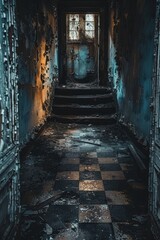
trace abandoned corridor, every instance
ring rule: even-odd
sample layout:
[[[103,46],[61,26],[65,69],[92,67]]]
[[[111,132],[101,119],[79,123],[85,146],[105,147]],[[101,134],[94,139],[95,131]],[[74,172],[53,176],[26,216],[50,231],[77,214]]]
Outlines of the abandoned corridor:
[[[16,240],[66,239],[93,240],[99,239],[134,240],[151,240],[152,238],[147,231],[151,230],[156,240],[160,240],[160,56],[160,0],[29,0],[0,0],[0,240],[14,240],[20,223],[20,228]],[[134,160],[129,151],[128,147],[146,173],[146,183]],[[122,131],[123,126],[132,137],[132,143]],[[40,130],[41,134],[35,139]],[[81,123],[86,125],[77,125]]]
[[[48,122],[45,126],[39,137],[28,145],[21,155],[21,193],[22,215],[19,239],[23,240],[54,239],[72,240],[76,239],[83,240],[153,240],[148,231],[147,204],[147,186],[132,157],[128,149],[130,142],[126,135],[118,125],[108,126],[104,126],[69,124],[65,124],[53,122]]]

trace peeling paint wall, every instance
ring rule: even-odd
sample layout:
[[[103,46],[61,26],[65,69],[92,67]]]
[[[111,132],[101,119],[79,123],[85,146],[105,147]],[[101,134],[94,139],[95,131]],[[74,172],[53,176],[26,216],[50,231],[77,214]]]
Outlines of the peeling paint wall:
[[[141,0],[132,1],[124,0],[120,1],[114,0],[113,1],[110,7],[110,18],[109,41],[109,76],[110,80],[113,84],[113,86],[116,90],[120,116],[124,122],[128,124],[132,129],[140,138],[149,139],[150,127],[150,120],[151,110],[150,112],[152,74],[153,62],[153,44],[155,13],[155,1]]]
[[[151,228],[156,240],[160,240],[160,0],[157,0],[155,29],[154,42],[154,58],[153,79],[152,83],[153,95],[153,101],[152,106],[153,104],[152,126],[151,136],[152,136],[151,140],[151,144],[150,148],[151,156],[149,172],[149,212],[151,220]]]
[[[17,31],[15,17],[15,0],[0,0],[0,238],[4,240],[7,239],[12,239],[16,227],[17,227],[19,211],[19,158],[18,154],[19,146],[19,125],[18,110],[18,106],[17,63],[17,56],[16,52],[17,44]]]
[[[18,67],[19,83],[19,95],[20,135],[20,142],[23,143],[27,141],[38,127],[43,123],[50,112],[51,102],[54,90],[54,84],[57,77],[58,68],[57,63],[57,44],[58,40],[57,35],[57,20],[56,7],[49,1],[46,3],[42,3],[45,1],[17,0],[17,15],[19,42],[18,53],[19,63]]]

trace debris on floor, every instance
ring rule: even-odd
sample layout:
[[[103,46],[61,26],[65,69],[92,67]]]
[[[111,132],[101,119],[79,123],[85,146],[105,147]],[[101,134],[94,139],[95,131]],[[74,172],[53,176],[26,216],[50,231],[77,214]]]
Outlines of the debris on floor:
[[[135,163],[128,149],[129,141],[127,137],[118,126],[101,126],[70,124],[64,124],[49,122],[41,134],[39,138],[35,140],[29,152],[28,156],[21,160],[21,197],[22,213],[20,231],[18,240],[97,240],[152,240],[148,227],[147,202],[147,188],[142,176],[137,170]]]

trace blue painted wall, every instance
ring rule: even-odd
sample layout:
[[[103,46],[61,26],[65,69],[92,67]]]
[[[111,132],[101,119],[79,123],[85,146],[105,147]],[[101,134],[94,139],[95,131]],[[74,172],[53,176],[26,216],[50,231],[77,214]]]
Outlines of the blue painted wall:
[[[151,117],[150,104],[152,78],[153,58],[153,45],[155,13],[155,5],[154,1],[146,0],[129,1],[123,0],[120,2],[115,0],[111,8],[110,20],[109,41],[109,76],[114,88],[116,89],[118,106],[119,106],[119,113],[122,120],[130,126],[132,126],[132,130],[136,132],[139,137],[149,139],[151,122],[150,117]]]

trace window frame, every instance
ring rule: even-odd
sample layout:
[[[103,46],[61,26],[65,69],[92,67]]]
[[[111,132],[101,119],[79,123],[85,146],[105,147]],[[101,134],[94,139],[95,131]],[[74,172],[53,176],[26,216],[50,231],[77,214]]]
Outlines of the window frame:
[[[94,41],[95,35],[95,13],[69,13],[67,14],[66,15],[66,29],[67,39],[66,37],[67,42],[77,43],[82,41],[81,40],[80,34],[81,28],[84,32],[84,36],[88,42],[93,41]],[[73,24],[71,20],[70,21],[70,16],[75,16],[73,15],[78,15],[79,17],[79,21],[75,21],[78,29],[77,28],[78,37],[71,39],[70,34],[70,33],[75,31],[76,33],[76,30],[72,30],[72,28],[70,24]],[[88,23],[92,23],[93,25],[93,30],[89,29],[86,29],[86,24]],[[93,15],[93,20],[91,21],[86,20],[86,16],[88,15]],[[93,36],[91,37],[88,33],[92,33]],[[80,20],[83,19],[83,21]]]

